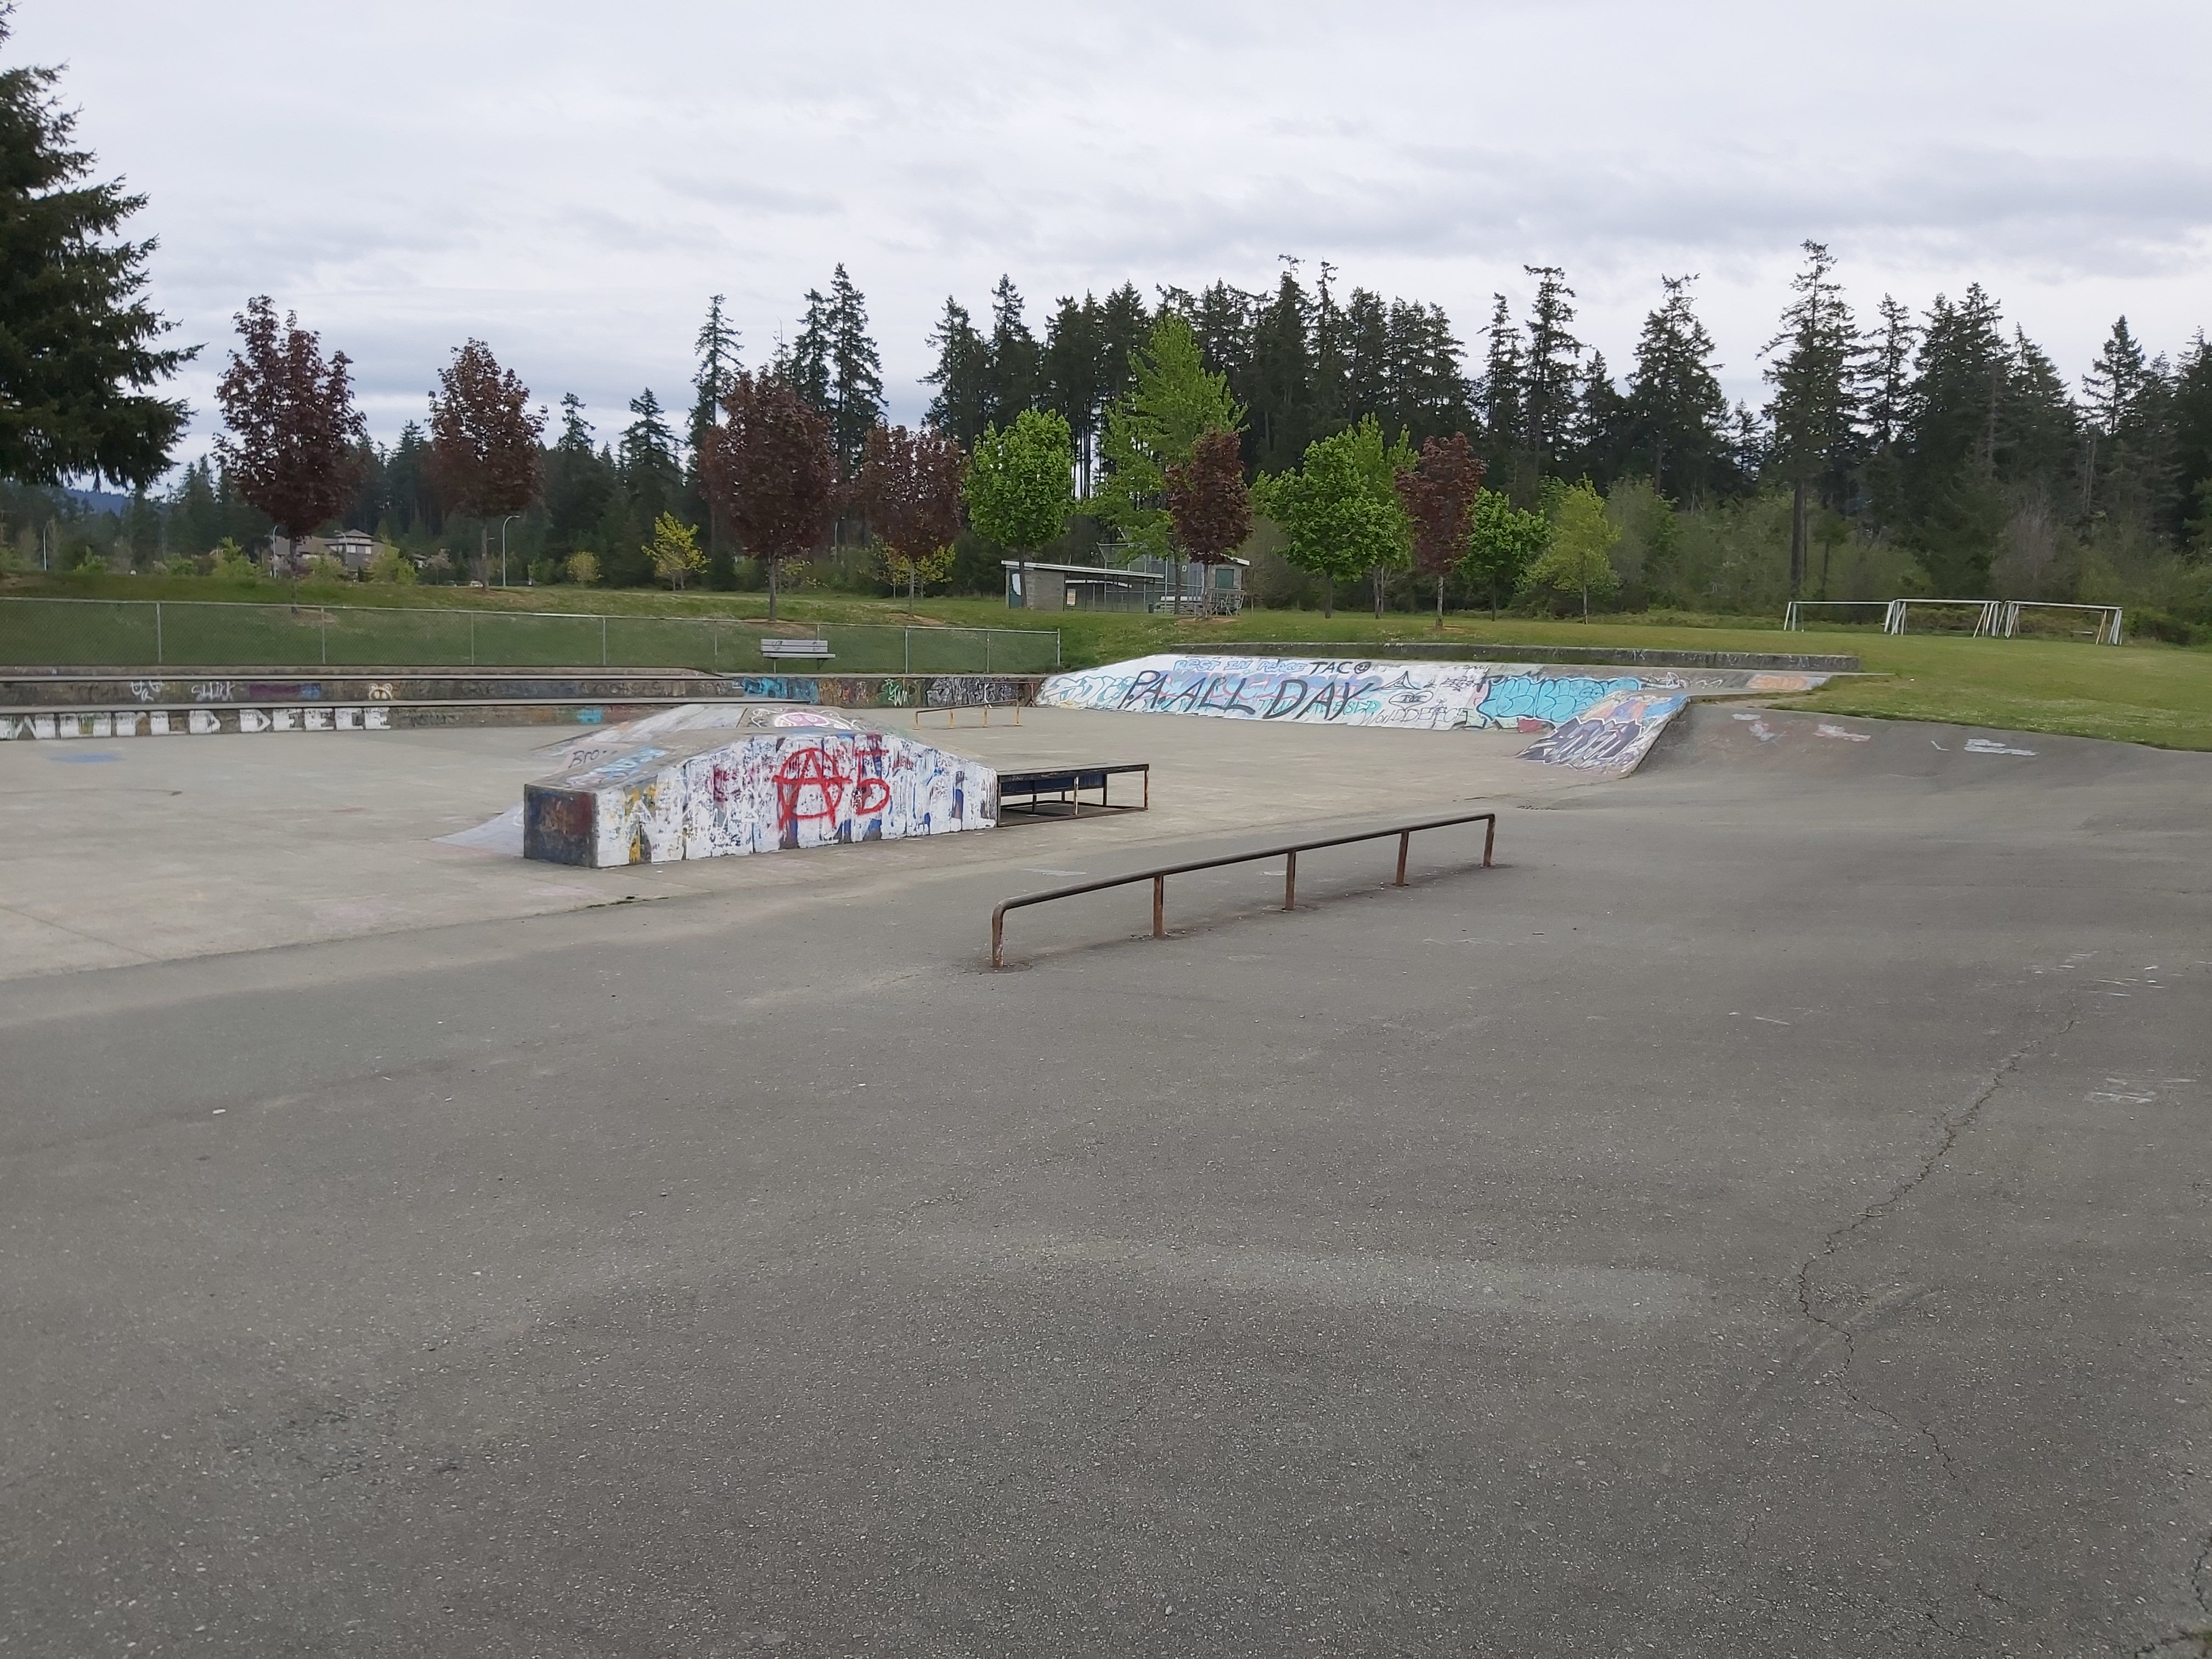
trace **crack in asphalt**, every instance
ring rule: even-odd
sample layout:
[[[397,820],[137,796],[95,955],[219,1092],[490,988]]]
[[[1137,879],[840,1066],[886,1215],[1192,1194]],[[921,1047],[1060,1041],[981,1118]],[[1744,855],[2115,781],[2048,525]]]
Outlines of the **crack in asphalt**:
[[[2009,1054],[1996,1066],[1964,1109],[1943,1119],[1941,1140],[1911,1174],[1844,1224],[1827,1233],[1820,1249],[1800,1262],[1796,1276],[1796,1302],[1806,1321],[1832,1334],[1842,1345],[1843,1358],[1836,1371],[1838,1387],[1850,1406],[1878,1416],[1901,1432],[1913,1432],[1926,1439],[1936,1453],[1948,1480],[1960,1478],[1953,1455],[1932,1425],[1911,1423],[1855,1391],[1848,1380],[1856,1358],[1855,1337],[1850,1327],[1815,1310],[1810,1276],[1817,1264],[1836,1255],[1855,1234],[1888,1215],[1929,1180],[2027,1056],[2063,1037],[2081,1016],[2071,1014],[2054,1030],[2033,1038]]]

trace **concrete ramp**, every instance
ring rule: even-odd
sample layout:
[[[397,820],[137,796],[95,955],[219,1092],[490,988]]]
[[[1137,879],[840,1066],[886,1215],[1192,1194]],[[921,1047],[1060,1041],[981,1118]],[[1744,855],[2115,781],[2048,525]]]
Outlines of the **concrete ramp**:
[[[794,729],[733,738],[727,731],[674,730],[526,786],[522,815],[525,857],[599,867],[758,853],[991,828],[997,818],[997,774],[979,761],[893,734],[855,729]]]
[[[1519,754],[1518,758],[1571,768],[1607,777],[1626,776],[1638,769],[1668,724],[1687,707],[1688,696],[1681,692],[1639,690],[1611,693],[1559,725]]]

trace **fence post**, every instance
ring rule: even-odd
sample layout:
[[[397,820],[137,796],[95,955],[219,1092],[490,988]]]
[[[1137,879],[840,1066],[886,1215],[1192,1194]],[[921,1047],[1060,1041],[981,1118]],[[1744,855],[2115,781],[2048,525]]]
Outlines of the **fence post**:
[[[469,620],[469,639],[470,666],[474,667],[477,661],[476,636],[477,621],[472,614]]]
[[[911,627],[902,628],[903,664],[902,672],[908,674],[912,673],[911,653]]]
[[[155,662],[158,666],[165,663],[163,653],[163,624],[161,603],[156,601],[154,608],[156,646]]]
[[[1054,629],[1054,668],[1060,668],[1062,665],[1062,630],[1057,629]]]
[[[601,666],[605,669],[608,665],[607,617],[603,614],[599,619],[601,623]]]
[[[985,634],[984,670],[987,674],[991,671],[991,641],[993,630],[987,629]]]
[[[329,609],[325,607],[319,611],[319,665],[326,667],[328,664],[327,647],[327,635]]]

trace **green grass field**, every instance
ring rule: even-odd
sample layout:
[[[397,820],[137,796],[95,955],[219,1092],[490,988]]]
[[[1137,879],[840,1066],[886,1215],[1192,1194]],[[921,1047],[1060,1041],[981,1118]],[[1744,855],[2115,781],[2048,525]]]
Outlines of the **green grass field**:
[[[2123,740],[2179,749],[2212,750],[2212,649],[2137,643],[2114,648],[2051,639],[1985,640],[1936,634],[1892,638],[1870,630],[1838,629],[1784,634],[1775,619],[1649,615],[1576,620],[1454,614],[1440,631],[1424,616],[1343,611],[1327,620],[1316,612],[1251,611],[1236,618],[1176,621],[1139,615],[1069,612],[1048,618],[986,599],[925,599],[910,611],[902,602],[804,592],[786,597],[782,612],[792,623],[1060,629],[1065,664],[1082,667],[1154,651],[1236,641],[1309,641],[1354,647],[1379,640],[1853,653],[1880,679],[1848,680],[1784,706],[1868,716],[1937,720]],[[500,590],[302,582],[296,595],[301,604],[760,619],[766,612],[766,594],[542,587]],[[290,585],[265,581],[234,585],[186,577],[12,578],[0,595],[284,603],[295,597]]]

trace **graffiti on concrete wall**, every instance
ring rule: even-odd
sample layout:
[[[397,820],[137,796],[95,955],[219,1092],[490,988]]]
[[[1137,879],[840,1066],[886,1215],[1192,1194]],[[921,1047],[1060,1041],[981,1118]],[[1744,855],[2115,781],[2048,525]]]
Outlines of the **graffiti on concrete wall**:
[[[41,712],[0,716],[0,741],[65,739],[306,731],[380,731],[392,729],[389,708],[338,706],[313,708],[133,709]]]
[[[1616,692],[1581,710],[1522,751],[1517,757],[1613,776],[1624,776],[1641,763],[1669,721],[1686,707],[1688,698],[1680,692],[1634,690]]]
[[[587,768],[530,785],[525,792],[525,855],[557,861],[599,866],[757,853],[990,828],[997,819],[995,772],[969,758],[896,735],[861,731],[787,731],[726,740],[702,738],[646,744]]]
[[[1642,679],[1533,665],[1160,655],[1051,678],[1039,691],[1038,702],[1052,706],[1131,712],[1190,714],[1241,719],[1435,729],[1491,726],[1539,730],[1557,724],[1613,692],[1640,688]]]

